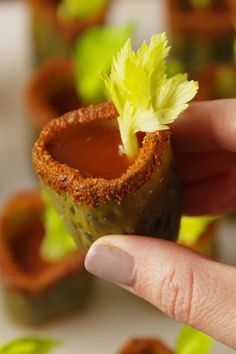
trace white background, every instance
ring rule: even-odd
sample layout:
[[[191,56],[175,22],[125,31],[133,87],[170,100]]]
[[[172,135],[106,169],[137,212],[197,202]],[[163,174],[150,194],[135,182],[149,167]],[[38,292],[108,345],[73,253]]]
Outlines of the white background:
[[[42,334],[62,339],[63,343],[62,347],[55,351],[55,354],[115,354],[129,337],[144,336],[152,336],[161,338],[173,347],[180,327],[178,323],[168,318],[149,305],[137,299],[114,286],[101,281],[97,281],[89,306],[81,313],[72,318],[63,319],[39,329],[29,329],[23,328],[10,321],[5,311],[0,291],[0,342],[23,335]],[[1,165],[0,180],[0,202],[2,206],[7,197],[15,192],[32,188],[35,184],[31,167],[26,115],[23,100],[23,90],[31,71],[30,64],[29,17],[23,2],[8,0],[1,2],[0,7],[0,161]],[[138,23],[135,41],[138,45],[141,40],[149,38],[151,34],[166,29],[166,21],[163,10],[164,4],[162,0],[115,0],[108,21],[118,24],[130,19]],[[221,250],[220,258],[230,263],[236,265],[236,240],[235,236],[236,225],[232,223],[223,223],[219,233],[219,242]],[[229,354],[235,352],[220,344],[216,344],[212,353]]]

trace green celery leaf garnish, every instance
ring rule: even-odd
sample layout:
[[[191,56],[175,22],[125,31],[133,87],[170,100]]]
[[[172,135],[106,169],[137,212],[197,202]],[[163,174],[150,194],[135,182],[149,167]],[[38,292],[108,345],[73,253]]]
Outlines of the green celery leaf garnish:
[[[45,191],[43,191],[42,195],[45,205],[44,219],[45,235],[41,246],[40,253],[42,258],[47,261],[56,262],[63,260],[67,256],[73,252],[76,248],[75,243],[72,238],[67,232],[65,228],[64,224],[51,202],[50,199]]]
[[[76,84],[79,95],[84,103],[88,104],[102,102],[106,97],[106,91],[100,77],[99,72],[104,72],[108,73],[110,69],[112,60],[113,57],[124,44],[131,35],[133,31],[133,25],[126,25],[121,27],[109,26],[101,26],[93,28],[85,32],[76,43],[73,56],[76,75]]]
[[[132,49],[131,42],[129,39],[124,46],[113,60],[110,77],[106,74],[102,75],[106,86],[119,113],[118,122],[124,151],[130,159],[134,158],[138,151],[137,132],[151,132],[169,129],[168,125],[174,121],[178,116],[182,112],[188,107],[187,103],[195,96],[198,90],[198,83],[193,81],[187,82],[187,74],[178,74],[170,78],[167,77],[166,57],[167,57],[170,49],[167,45],[167,37],[165,33],[152,36],[149,47],[145,41],[136,54]]]
[[[204,9],[209,8],[212,4],[212,0],[189,0],[190,2],[190,4],[193,8],[198,9]]]
[[[207,228],[209,224],[213,221],[218,219],[218,217],[204,216],[206,217],[187,217],[185,216],[181,218],[181,222],[180,226],[179,235],[178,241],[185,244],[190,246],[194,245],[198,241],[200,237]]]
[[[91,17],[95,15],[103,9],[106,5],[108,1],[109,0],[64,0],[59,4],[58,11],[58,15],[60,19],[66,21],[70,21],[78,19],[86,19]]]
[[[59,345],[59,342],[56,341],[49,338],[24,337],[26,338],[21,338],[13,340],[2,346],[0,346],[0,354],[45,354],[50,353],[53,349]]]
[[[213,345],[213,339],[206,335],[188,326],[184,326],[181,332],[177,341],[177,344],[175,354],[209,354],[211,349]]]

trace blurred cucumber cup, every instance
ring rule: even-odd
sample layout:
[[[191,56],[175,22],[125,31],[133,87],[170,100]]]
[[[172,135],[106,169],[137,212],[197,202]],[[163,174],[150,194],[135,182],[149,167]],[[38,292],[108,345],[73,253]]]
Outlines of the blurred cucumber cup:
[[[8,201],[1,215],[0,234],[1,243],[0,254],[0,265],[6,308],[11,317],[18,322],[25,325],[41,325],[60,316],[73,314],[84,306],[89,298],[93,277],[84,269],[84,255],[76,249],[74,242],[67,234],[61,221],[45,193],[35,192],[18,193]]]
[[[94,26],[102,24],[105,22],[107,12],[111,0],[91,0],[87,1],[81,0],[26,0],[31,14],[31,25],[33,52],[33,60],[37,65],[49,58],[60,55],[67,56],[69,55],[74,42],[84,31]]]

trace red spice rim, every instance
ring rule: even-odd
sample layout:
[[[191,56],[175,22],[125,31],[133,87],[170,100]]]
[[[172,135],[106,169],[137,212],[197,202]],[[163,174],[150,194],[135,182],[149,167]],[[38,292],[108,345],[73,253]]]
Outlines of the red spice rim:
[[[70,42],[75,40],[79,33],[83,31],[92,26],[98,25],[103,23],[109,6],[109,3],[102,9],[91,17],[87,19],[81,19],[70,21],[62,21],[58,18],[57,13],[57,6],[48,0],[26,0],[30,7],[37,13],[42,16],[49,21],[52,25],[66,40]]]
[[[159,354],[173,354],[173,351],[172,351],[168,348],[160,341],[156,339],[148,338],[138,338],[140,339],[136,339],[130,340],[120,352],[119,354],[144,354],[148,352],[148,351]]]
[[[116,109],[112,103],[103,103],[97,105],[84,108],[68,113],[61,117],[50,122],[42,131],[39,138],[34,147],[33,152],[33,163],[36,171],[42,182],[56,193],[63,194],[67,193],[73,201],[94,207],[105,203],[111,200],[120,203],[122,199],[135,192],[149,180],[158,166],[160,166],[164,157],[164,153],[170,144],[170,131],[165,131],[146,134],[137,157],[134,162],[120,178],[109,180],[102,178],[84,178],[78,170],[54,160],[47,150],[47,144],[63,129],[70,127],[74,127],[89,121],[98,121],[114,119],[118,116]]]
[[[54,58],[49,60],[33,73],[32,77],[27,86],[25,92],[25,101],[27,106],[29,110],[29,117],[40,131],[50,120],[56,118],[56,113],[48,103],[45,98],[44,90],[46,90],[46,86],[52,82],[55,78],[63,76],[69,79],[74,82],[74,69],[72,61],[68,59],[60,58]]]
[[[9,224],[9,218],[12,213],[24,208],[35,213],[42,213],[44,206],[40,196],[39,192],[24,192],[16,195],[9,200],[2,213],[0,221],[0,241],[1,245],[0,250],[0,267],[1,275],[6,286],[12,290],[27,294],[37,294],[54,285],[61,280],[75,275],[84,272],[84,255],[79,251],[74,252],[64,260],[52,265],[41,273],[35,276],[29,275],[22,270],[17,264],[13,258],[12,251],[11,253],[8,241],[7,228]]]

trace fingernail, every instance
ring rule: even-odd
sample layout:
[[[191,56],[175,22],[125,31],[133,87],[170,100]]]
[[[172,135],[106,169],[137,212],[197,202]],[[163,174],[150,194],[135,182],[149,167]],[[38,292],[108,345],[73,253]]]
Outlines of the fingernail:
[[[99,243],[93,245],[90,249],[87,255],[85,262],[85,266],[87,270],[91,273],[108,281],[118,284],[126,286],[132,286],[135,278],[135,272],[134,261],[132,257],[127,253],[120,249],[112,245]]]

